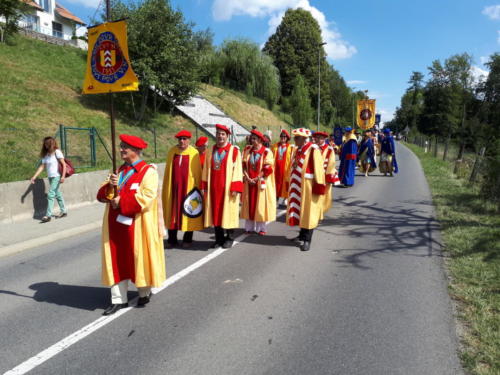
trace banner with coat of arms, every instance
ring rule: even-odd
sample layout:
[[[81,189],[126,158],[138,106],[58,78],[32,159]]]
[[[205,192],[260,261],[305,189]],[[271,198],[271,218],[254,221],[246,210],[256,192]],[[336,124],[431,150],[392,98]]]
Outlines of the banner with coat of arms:
[[[372,128],[375,124],[375,107],[376,99],[365,99],[363,100],[358,100],[357,105],[357,124],[361,129],[366,130]]]
[[[128,53],[126,21],[109,22],[88,28],[88,48],[87,65],[83,89],[83,94],[93,94],[117,92],[132,91],[138,91],[139,82],[131,66]]]

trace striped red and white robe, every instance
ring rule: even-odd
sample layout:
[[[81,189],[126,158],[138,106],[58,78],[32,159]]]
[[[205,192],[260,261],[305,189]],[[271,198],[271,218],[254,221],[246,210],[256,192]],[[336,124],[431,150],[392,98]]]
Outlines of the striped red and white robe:
[[[305,229],[313,229],[317,226],[322,214],[323,208],[323,196],[326,190],[325,175],[323,164],[323,159],[320,148],[311,142],[308,142],[300,148],[296,148],[292,156],[292,161],[290,171],[288,178],[289,194],[288,198],[286,223],[290,226],[298,226]]]

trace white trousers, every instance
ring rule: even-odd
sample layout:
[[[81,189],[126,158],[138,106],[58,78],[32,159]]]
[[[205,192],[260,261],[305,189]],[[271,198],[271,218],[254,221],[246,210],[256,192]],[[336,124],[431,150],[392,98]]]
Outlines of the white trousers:
[[[112,304],[122,304],[128,302],[127,291],[128,293],[128,286],[129,280],[124,280],[120,282],[111,286],[111,300]],[[138,289],[139,297],[145,297],[149,295],[151,291],[151,287],[142,287]]]
[[[251,220],[246,220],[245,223],[245,229],[247,232],[251,232],[253,231],[258,233],[259,232],[267,232],[266,227],[267,227],[266,222],[259,222]]]

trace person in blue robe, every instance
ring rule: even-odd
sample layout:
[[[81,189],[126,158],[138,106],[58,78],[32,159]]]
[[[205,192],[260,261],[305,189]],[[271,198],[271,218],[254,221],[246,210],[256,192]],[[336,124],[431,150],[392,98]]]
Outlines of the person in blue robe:
[[[364,176],[368,176],[368,173],[376,169],[375,151],[374,144],[372,138],[372,134],[371,130],[366,130],[364,133],[363,138],[360,145],[358,156],[360,163],[360,171],[366,175]]]
[[[345,187],[349,187],[354,185],[355,174],[355,170],[357,157],[357,151],[358,147],[357,140],[355,136],[352,131],[352,127],[346,127],[345,130],[345,141],[342,146],[340,157],[339,177],[342,183]]]
[[[395,143],[389,128],[383,128],[384,137],[381,144],[381,152],[379,166],[380,172],[387,176],[388,172],[392,178],[393,172],[398,174],[398,165],[396,160],[395,149]]]

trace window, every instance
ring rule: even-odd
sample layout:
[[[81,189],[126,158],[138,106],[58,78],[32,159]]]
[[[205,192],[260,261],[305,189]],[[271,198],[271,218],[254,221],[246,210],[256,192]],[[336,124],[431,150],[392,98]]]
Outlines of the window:
[[[52,22],[52,33],[54,37],[63,38],[63,33],[62,24],[56,22]]]
[[[51,0],[37,0],[39,1],[39,5],[45,10],[43,11],[50,12],[51,10]]]

